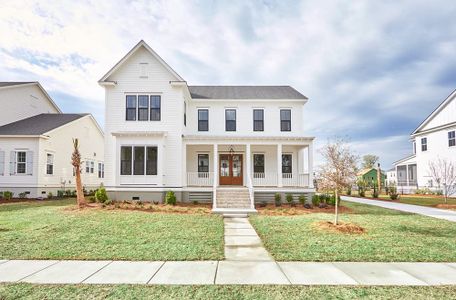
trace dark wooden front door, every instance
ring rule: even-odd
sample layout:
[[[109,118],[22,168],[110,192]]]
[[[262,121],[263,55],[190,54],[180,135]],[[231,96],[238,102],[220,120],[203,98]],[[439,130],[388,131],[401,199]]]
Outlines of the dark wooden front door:
[[[242,154],[235,154],[231,155],[227,154],[220,154],[219,178],[220,185],[243,185],[243,183]]]

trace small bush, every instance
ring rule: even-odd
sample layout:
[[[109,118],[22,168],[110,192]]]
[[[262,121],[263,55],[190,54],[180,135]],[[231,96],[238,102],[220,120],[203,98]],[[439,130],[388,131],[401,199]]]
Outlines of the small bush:
[[[154,206],[155,205],[158,205],[159,203],[159,201],[153,201]]]
[[[0,199],[3,199],[4,195],[3,197],[3,192],[0,192]]]
[[[324,202],[320,202],[318,206],[320,208],[326,208],[328,205]]]
[[[192,200],[194,201],[192,202],[194,205],[198,205],[200,203],[196,200]]]
[[[304,208],[308,209],[312,209],[313,207],[311,204],[307,203],[305,203],[304,206]]]
[[[50,192],[47,194],[47,198],[50,199],[54,198],[53,197],[53,193],[51,192]]]
[[[65,191],[63,190],[58,190],[57,193],[57,197],[59,198],[63,198],[65,194]]]
[[[95,194],[95,199],[100,203],[106,203],[107,200],[109,200],[107,195],[106,190],[104,187],[102,187],[98,189]]]
[[[95,203],[96,202],[96,198],[93,196],[91,196],[88,198],[88,202],[91,203]]]
[[[320,196],[315,194],[312,197],[312,203],[314,206],[318,206],[320,203]]]
[[[347,189],[347,194],[349,197],[352,193],[352,188],[350,185]]]
[[[105,205],[109,205],[113,204],[113,200],[109,199],[105,199],[107,200],[102,204]]]
[[[306,196],[304,195],[300,195],[298,199],[300,204],[304,206],[306,203]]]
[[[275,206],[279,207],[280,205],[281,207],[282,201],[282,197],[280,193],[276,193],[274,198],[275,204]]]
[[[64,192],[66,197],[71,197],[72,195],[72,191],[71,190],[67,190]]]
[[[373,188],[372,196],[373,198],[377,198],[379,197],[379,193],[377,188],[378,187],[374,185]]]
[[[399,198],[399,194],[397,192],[397,188],[395,187],[390,187],[389,190],[389,195],[391,200],[397,200]]]
[[[18,197],[21,199],[25,199],[27,196],[28,195],[24,192],[22,192],[18,194]]]
[[[442,190],[438,190],[434,193],[437,195],[442,196],[443,195],[443,191]]]
[[[293,202],[293,195],[289,193],[286,194],[286,199],[287,203],[291,205]]]
[[[165,200],[165,204],[171,205],[175,205],[176,203],[176,197],[174,192],[172,191],[168,191],[166,194]]]
[[[13,198],[14,194],[13,192],[9,191],[4,191],[3,194],[3,198],[6,200],[11,200]]]
[[[334,194],[330,196],[329,195],[326,201],[326,204],[333,206],[335,206],[336,199]]]

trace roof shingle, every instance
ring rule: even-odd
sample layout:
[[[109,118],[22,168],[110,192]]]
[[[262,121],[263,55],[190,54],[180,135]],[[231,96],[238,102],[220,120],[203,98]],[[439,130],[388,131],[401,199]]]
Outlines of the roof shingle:
[[[36,83],[34,82],[0,82],[0,87],[14,86],[19,85],[25,84]]]
[[[306,99],[308,98],[290,86],[188,86],[191,95],[193,99]]]
[[[1,126],[0,127],[0,135],[9,135],[13,136],[22,135],[30,135],[32,136],[37,135],[41,135],[54,129],[64,125],[87,115],[88,114],[59,114],[42,114],[31,117]]]

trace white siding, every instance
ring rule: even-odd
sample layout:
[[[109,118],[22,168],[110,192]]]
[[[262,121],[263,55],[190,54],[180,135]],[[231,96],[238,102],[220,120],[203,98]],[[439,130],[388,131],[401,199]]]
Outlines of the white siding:
[[[426,130],[447,124],[454,122],[456,122],[456,102],[455,98],[452,98],[452,100],[446,104],[446,106],[427,123],[421,130],[422,131]]]

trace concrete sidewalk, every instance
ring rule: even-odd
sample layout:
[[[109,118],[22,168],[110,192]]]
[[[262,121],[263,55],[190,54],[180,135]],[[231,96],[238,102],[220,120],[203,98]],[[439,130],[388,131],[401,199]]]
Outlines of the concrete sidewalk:
[[[456,212],[448,210],[434,208],[416,205],[406,204],[394,202],[386,201],[374,200],[363,198],[344,196],[340,198],[345,201],[371,205],[400,211],[418,214],[426,216],[445,220],[453,222],[456,222]]]
[[[456,285],[456,263],[401,263],[349,262],[322,263],[314,262],[286,262],[260,261],[170,261],[166,262],[158,261],[79,261],[7,260],[0,261],[0,282],[26,282],[44,284],[162,284],[172,285],[174,284],[187,285],[238,284],[330,285]]]

